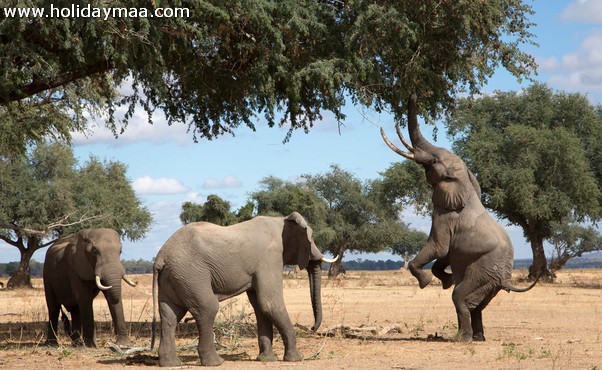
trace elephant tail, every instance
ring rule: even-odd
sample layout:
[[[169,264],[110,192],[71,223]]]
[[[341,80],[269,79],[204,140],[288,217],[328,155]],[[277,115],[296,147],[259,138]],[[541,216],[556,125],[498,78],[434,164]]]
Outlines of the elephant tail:
[[[156,337],[156,330],[157,324],[156,315],[158,303],[158,279],[160,271],[163,267],[163,263],[159,263],[158,257],[153,265],[153,277],[152,286],[153,308],[153,315],[151,327],[151,342],[150,346],[151,352],[154,348]]]
[[[519,288],[515,287],[511,284],[509,280],[504,281],[502,284],[502,289],[506,290],[508,292],[512,291],[513,292],[519,292],[519,293],[528,291],[534,287],[542,276],[543,274],[542,272],[533,282],[532,284],[525,288]]]

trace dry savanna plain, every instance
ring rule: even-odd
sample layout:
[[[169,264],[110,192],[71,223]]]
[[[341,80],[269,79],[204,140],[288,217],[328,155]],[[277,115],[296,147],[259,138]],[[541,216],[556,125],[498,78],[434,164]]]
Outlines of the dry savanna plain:
[[[283,361],[264,363],[254,361],[258,350],[255,334],[253,311],[243,295],[223,303],[214,328],[219,352],[226,360],[221,369],[552,369],[602,369],[602,270],[561,270],[555,283],[540,283],[528,293],[499,293],[484,312],[486,342],[458,343],[451,340],[457,329],[455,312],[451,299],[451,290],[443,290],[437,283],[421,290],[407,271],[369,272],[351,272],[341,279],[323,279],[322,297],[324,320],[316,335],[310,333],[312,318],[307,278],[304,272],[284,277],[284,296],[292,322],[296,325],[299,349],[305,356],[305,361],[292,363]],[[113,338],[108,309],[102,295],[95,300],[95,311],[98,348],[72,347],[67,337],[61,334],[59,347],[45,347],[46,310],[41,279],[34,279],[35,290],[0,290],[0,368],[15,369],[105,369],[146,368],[157,365],[157,352],[149,350],[152,313],[151,275],[133,275],[140,284],[135,288],[124,285],[124,304],[132,341],[138,352],[118,352],[111,349],[110,343]],[[178,331],[178,349],[185,368],[200,366],[196,350],[196,330],[193,322],[181,322]],[[525,271],[514,271],[514,285],[525,286]],[[282,359],[283,345],[280,336],[275,334],[275,352]]]

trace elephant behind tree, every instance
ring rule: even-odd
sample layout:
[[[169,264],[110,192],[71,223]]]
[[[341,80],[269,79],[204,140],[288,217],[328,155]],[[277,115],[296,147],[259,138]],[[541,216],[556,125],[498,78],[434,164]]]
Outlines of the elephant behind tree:
[[[423,166],[426,174],[427,181],[433,188],[432,202],[433,206],[431,231],[426,244],[419,253],[410,263],[410,271],[417,279],[421,288],[427,287],[433,276],[422,268],[435,259],[431,272],[440,279],[445,290],[455,284],[452,296],[458,318],[458,338],[462,341],[485,340],[482,322],[482,311],[501,289],[509,291],[523,292],[532,288],[537,281],[527,288],[515,288],[510,282],[514,256],[513,246],[505,229],[491,217],[481,202],[481,189],[475,177],[460,158],[447,150],[433,145],[424,138],[419,130],[417,116],[417,96],[413,93],[408,100],[408,128],[410,135],[411,144],[405,140],[397,125],[396,128],[399,139],[410,152],[405,152],[393,145],[381,128],[381,134],[386,144],[398,154]],[[452,274],[445,272],[447,266],[451,266]]]
[[[216,351],[213,334],[213,324],[219,309],[219,302],[246,292],[256,316],[258,333],[259,354],[258,359],[264,361],[275,361],[276,357],[272,350],[273,326],[281,333],[285,348],[284,361],[299,361],[303,356],[297,351],[295,333],[285,306],[283,296],[283,264],[297,265],[308,270],[311,298],[315,322],[312,330],[317,330],[321,322],[322,314],[320,294],[322,261],[333,262],[323,258],[312,237],[312,230],[302,216],[296,212],[286,217],[272,217],[258,216],[248,221],[225,227],[205,222],[191,223],[181,228],[168,239],[157,255],[153,271],[153,302],[155,307],[158,303],[161,322],[159,354],[160,366],[178,366],[182,363],[177,357],[175,343],[175,332],[177,324],[188,311],[195,319],[199,332],[198,352],[203,366],[220,365],[223,361]],[[154,344],[154,329],[151,349]]]
[[[82,344],[95,348],[93,300],[101,290],[107,301],[111,315],[118,345],[129,345],[130,341],[128,337],[121,294],[121,279],[133,286],[137,285],[125,277],[125,271],[120,261],[121,249],[120,237],[117,232],[111,229],[85,229],[56,241],[47,251],[43,271],[43,279],[49,318],[47,338],[47,345],[57,345],[58,318],[63,305],[71,315],[72,321],[70,336],[74,344]]]

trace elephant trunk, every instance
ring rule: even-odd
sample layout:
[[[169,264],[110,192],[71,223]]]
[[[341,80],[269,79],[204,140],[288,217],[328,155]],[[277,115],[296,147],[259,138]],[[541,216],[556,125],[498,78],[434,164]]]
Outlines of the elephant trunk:
[[[312,332],[316,332],[321,324],[322,318],[321,290],[321,275],[322,269],[321,264],[321,260],[311,260],[308,265],[307,268],[309,280],[310,291],[312,307],[315,321],[312,327]]]
[[[104,291],[107,298],[109,304],[118,304],[121,300],[121,281],[125,273],[124,269],[122,267],[120,268],[102,269],[97,272],[97,277],[100,277],[100,282],[106,289],[98,288]]]
[[[414,153],[415,158],[413,159],[418,163],[428,163],[433,158],[432,154],[437,148],[424,138],[420,130],[418,120],[417,97],[416,93],[412,93],[408,100],[408,129],[411,142],[415,149],[417,149]]]

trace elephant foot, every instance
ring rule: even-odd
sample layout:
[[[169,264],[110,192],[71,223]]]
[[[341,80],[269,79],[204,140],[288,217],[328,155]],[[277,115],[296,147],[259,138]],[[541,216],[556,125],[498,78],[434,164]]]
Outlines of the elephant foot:
[[[132,344],[130,340],[127,336],[123,337],[118,337],[115,342],[116,345],[126,347],[130,347]]]
[[[84,343],[85,347],[96,348],[97,346],[96,342],[94,341],[85,341]]]
[[[428,274],[425,274],[418,277],[417,277],[419,285],[420,288],[423,289],[431,283],[432,279],[432,275]]]
[[[462,331],[459,331],[454,337],[454,341],[466,343],[469,343],[473,341],[473,337],[471,333],[467,333]]]
[[[201,359],[201,365],[204,366],[217,366],[221,365],[224,361],[224,359],[216,353],[217,354],[206,356],[202,356]]]
[[[476,333],[478,334],[473,334],[473,338],[472,336],[473,341],[477,341],[481,342],[486,340],[483,333]]]
[[[288,351],[290,352],[286,352],[283,359],[284,359],[284,361],[296,362],[297,361],[302,361],[304,357],[302,354],[296,351]]]
[[[257,356],[257,360],[261,362],[273,362],[278,360],[276,356],[273,352],[262,352]]]
[[[442,288],[444,289],[448,289],[454,285],[454,282],[453,277],[451,274],[445,273],[445,275],[440,277],[442,284]]]
[[[180,359],[176,356],[159,356],[159,366],[164,367],[177,367],[182,366],[182,363]]]

